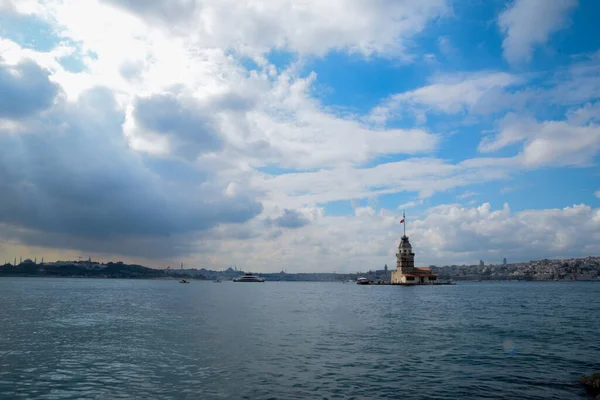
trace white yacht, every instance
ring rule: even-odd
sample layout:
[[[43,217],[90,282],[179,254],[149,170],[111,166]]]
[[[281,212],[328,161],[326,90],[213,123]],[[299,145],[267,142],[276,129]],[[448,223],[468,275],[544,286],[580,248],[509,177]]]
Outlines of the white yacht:
[[[256,276],[250,273],[246,273],[246,274],[233,280],[235,282],[265,282],[265,279],[261,277]]]

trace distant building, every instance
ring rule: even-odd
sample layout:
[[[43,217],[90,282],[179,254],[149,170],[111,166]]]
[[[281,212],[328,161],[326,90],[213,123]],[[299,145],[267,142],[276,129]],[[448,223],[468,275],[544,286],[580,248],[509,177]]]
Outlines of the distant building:
[[[503,258],[503,265],[507,265],[507,259],[505,258]]]
[[[405,217],[403,213],[404,233],[401,239],[396,256],[397,258],[397,269],[392,271],[391,278],[391,283],[423,284],[433,282],[437,280],[437,275],[432,272],[431,268],[418,268],[414,266],[414,262],[415,252],[414,254],[408,236],[406,236],[406,230]]]
[[[483,260],[480,260],[479,262],[479,266],[483,267],[485,264]]]

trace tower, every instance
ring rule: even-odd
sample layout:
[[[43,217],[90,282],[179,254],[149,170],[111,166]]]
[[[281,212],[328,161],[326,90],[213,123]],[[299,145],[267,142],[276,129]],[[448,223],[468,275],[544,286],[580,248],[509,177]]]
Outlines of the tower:
[[[407,235],[403,235],[400,242],[398,249],[398,253],[396,254],[397,260],[397,269],[401,274],[405,274],[409,273],[414,272],[414,260],[415,254],[413,253],[411,244]]]
[[[415,254],[413,253],[411,244],[407,235],[406,234],[406,221],[404,211],[403,213],[403,218],[401,222],[404,224],[404,233],[401,239],[398,249],[398,253],[396,254],[397,260],[397,269],[401,274],[405,274],[414,272],[414,260]]]

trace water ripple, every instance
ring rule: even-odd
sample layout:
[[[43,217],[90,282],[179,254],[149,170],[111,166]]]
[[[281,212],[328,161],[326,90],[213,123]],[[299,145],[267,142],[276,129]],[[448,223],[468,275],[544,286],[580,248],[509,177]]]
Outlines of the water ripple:
[[[580,375],[600,371],[600,343],[595,339],[600,327],[600,285],[589,283],[466,284],[449,287],[399,288],[317,283],[267,283],[259,285],[201,282],[183,286],[171,281],[152,281],[2,278],[0,282],[3,304],[0,310],[0,398],[48,399],[111,398],[212,399],[431,399],[575,399],[585,395],[575,380]]]

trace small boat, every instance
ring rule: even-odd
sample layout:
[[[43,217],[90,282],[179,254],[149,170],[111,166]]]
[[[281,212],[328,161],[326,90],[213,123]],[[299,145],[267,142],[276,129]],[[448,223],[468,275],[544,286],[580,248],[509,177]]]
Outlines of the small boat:
[[[221,279],[220,278],[218,278],[212,281],[215,283],[221,283]]]
[[[246,273],[246,274],[233,280],[235,282],[265,282],[265,279],[261,277],[256,276],[250,273]]]
[[[357,284],[362,285],[367,285],[369,284],[369,280],[367,278],[361,277],[357,279]]]
[[[190,283],[190,282],[184,279],[182,279],[178,282],[181,283]]]

